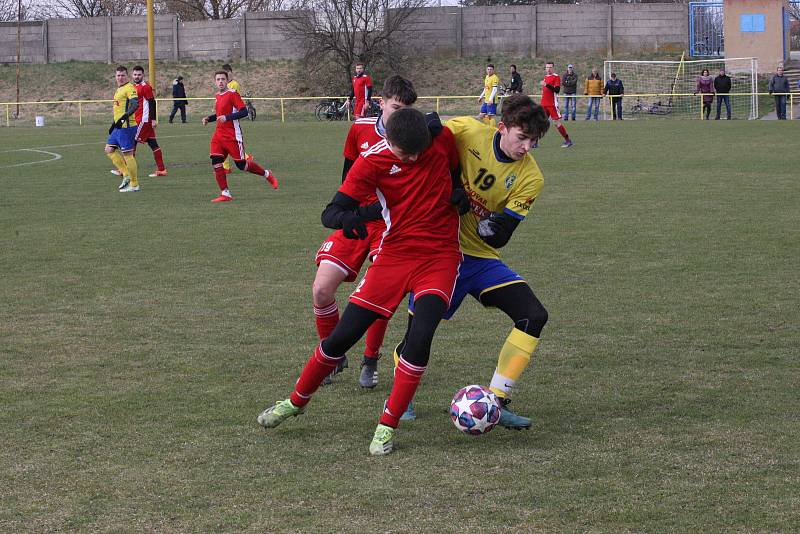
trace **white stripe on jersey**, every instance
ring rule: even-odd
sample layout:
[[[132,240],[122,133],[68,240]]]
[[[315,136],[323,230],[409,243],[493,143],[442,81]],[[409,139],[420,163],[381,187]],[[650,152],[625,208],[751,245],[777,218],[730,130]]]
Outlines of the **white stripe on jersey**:
[[[378,117],[360,117],[353,121],[357,124],[364,124],[377,123]]]
[[[376,189],[375,192],[382,207],[382,211],[381,214],[386,225],[386,229],[382,235],[381,241],[378,248],[379,252],[382,247],[383,241],[390,231],[392,225],[391,214],[390,210],[386,204],[386,200],[380,189]]]
[[[383,139],[371,147],[367,150],[361,153],[362,157],[366,157],[373,154],[376,154],[384,150],[388,150],[389,149],[387,141]]]
[[[235,133],[236,140],[241,144],[243,142],[243,138],[239,121],[237,118],[231,121],[233,125]],[[232,105],[232,114],[238,111],[236,107]]]
[[[149,122],[150,118],[150,113],[149,102],[147,99],[143,99],[142,106],[142,117],[141,122]]]

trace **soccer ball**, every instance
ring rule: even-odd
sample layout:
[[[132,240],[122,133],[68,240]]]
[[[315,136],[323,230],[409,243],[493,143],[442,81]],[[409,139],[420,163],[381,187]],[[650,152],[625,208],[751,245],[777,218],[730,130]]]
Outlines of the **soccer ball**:
[[[452,399],[450,410],[451,418],[456,428],[465,433],[473,435],[480,435],[491,431],[499,421],[501,414],[501,405],[496,395],[487,388],[479,385],[469,385],[459,390]]]

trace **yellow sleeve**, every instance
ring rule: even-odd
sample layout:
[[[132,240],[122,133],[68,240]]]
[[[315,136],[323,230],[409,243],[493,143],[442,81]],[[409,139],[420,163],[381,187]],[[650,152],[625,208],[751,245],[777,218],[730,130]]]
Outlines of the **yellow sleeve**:
[[[232,80],[228,83],[227,87],[239,93],[241,92],[241,87],[238,81],[236,80]]]
[[[470,121],[475,121],[474,117],[455,117],[445,122],[445,126],[450,129],[457,141],[459,136],[468,128]]]
[[[530,158],[529,162],[519,176],[509,196],[505,209],[511,211],[520,217],[517,218],[525,218],[529,214],[535,200],[539,195],[543,187],[544,179],[538,166],[533,158],[529,156]]]

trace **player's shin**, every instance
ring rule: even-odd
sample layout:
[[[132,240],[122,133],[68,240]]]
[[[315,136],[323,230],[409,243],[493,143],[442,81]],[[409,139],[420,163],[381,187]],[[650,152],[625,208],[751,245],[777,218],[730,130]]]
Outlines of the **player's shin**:
[[[330,304],[322,307],[314,306],[315,321],[316,327],[320,340],[327,338],[335,328],[339,321],[339,309],[336,301],[335,300]]]
[[[295,386],[295,389],[290,397],[292,404],[297,407],[304,407],[310,400],[312,395],[319,387],[326,376],[330,375],[335,368],[342,357],[337,358],[328,356],[322,349],[319,344],[314,353],[309,359],[304,368]]]
[[[246,160],[245,166],[244,170],[252,174],[260,176],[265,176],[265,169],[253,160]]]
[[[123,176],[129,176],[128,172],[128,168],[125,162],[125,159],[120,151],[116,150],[112,152],[106,154],[111,160],[114,165],[121,174]]]
[[[138,187],[138,166],[135,157],[133,153],[124,154],[125,163],[128,169],[128,176],[130,176],[130,183],[132,187]]]
[[[370,327],[367,332],[366,339],[366,344],[364,356],[367,358],[376,359],[379,357],[379,352],[384,339],[388,324],[388,320],[382,318],[376,320]]]
[[[215,177],[216,181],[221,192],[224,192],[228,190],[227,178],[225,173],[224,168],[222,163],[217,163],[213,165]]]
[[[379,423],[396,429],[398,425],[401,417],[411,401],[416,391],[422,377],[426,369],[426,366],[419,366],[411,364],[401,357],[395,371],[394,383],[389,397],[386,403],[384,411],[380,418]]]
[[[513,387],[528,366],[538,343],[539,339],[528,334],[514,327],[509,335],[500,351],[497,367],[494,373],[490,386],[491,391],[501,398],[510,398]]]

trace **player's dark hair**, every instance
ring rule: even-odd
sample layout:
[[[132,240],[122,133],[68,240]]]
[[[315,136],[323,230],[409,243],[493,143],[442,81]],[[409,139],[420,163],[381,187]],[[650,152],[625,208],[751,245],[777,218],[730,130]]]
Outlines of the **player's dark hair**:
[[[143,67],[138,65],[131,70],[134,71],[138,71],[143,73],[144,71]]]
[[[126,72],[127,74],[128,70],[127,67],[123,65],[120,65],[116,67],[116,72]]]
[[[544,66],[551,65],[555,66],[554,62],[552,61],[546,61]]]
[[[540,139],[548,131],[550,124],[549,118],[543,107],[526,95],[520,94],[516,94],[505,98],[503,102],[501,120],[507,128],[516,127],[520,128],[524,133],[536,140]]]
[[[217,75],[225,75],[226,78],[229,78],[228,73],[228,72],[224,70],[220,70],[215,72],[215,79]]]
[[[231,65],[226,63],[222,67],[223,70],[227,72],[232,72],[232,68]]]
[[[413,108],[403,108],[392,113],[386,125],[386,136],[388,141],[393,145],[398,147],[404,152],[408,154],[418,154],[422,152],[430,146],[432,139],[424,115],[419,111]]]
[[[413,105],[417,99],[417,94],[412,82],[398,75],[394,75],[385,80],[381,96],[385,100],[393,98],[408,106]]]
[[[515,64],[511,64],[510,67],[514,69],[515,71],[517,70],[517,66]]]
[[[355,67],[360,66],[365,67],[365,63],[363,62],[358,62],[354,65]]]
[[[485,66],[488,68],[490,67],[494,69],[495,68],[494,64],[490,63]]]

